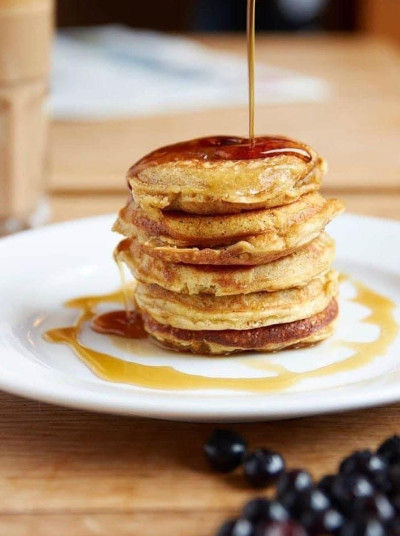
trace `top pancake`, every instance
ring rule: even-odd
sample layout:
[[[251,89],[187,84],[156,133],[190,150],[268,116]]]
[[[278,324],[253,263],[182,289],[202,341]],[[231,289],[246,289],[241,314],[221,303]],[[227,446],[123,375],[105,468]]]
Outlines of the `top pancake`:
[[[256,138],[255,145],[250,148],[248,139],[223,136],[209,138],[202,138],[165,147],[151,153],[142,159],[128,171],[128,182],[135,200],[143,209],[161,209],[176,210],[197,214],[226,214],[261,208],[267,208],[291,203],[304,194],[318,189],[326,169],[325,161],[320,157],[308,145],[283,137],[264,136]]]

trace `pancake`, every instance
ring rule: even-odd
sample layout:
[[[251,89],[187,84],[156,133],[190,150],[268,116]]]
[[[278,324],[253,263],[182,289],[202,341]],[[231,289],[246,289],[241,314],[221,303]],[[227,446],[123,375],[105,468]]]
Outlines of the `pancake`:
[[[128,266],[137,280],[134,301],[143,318],[145,329],[157,342],[174,350],[216,355],[245,351],[273,351],[288,347],[308,345],[327,338],[332,333],[337,315],[338,274],[331,268],[335,251],[334,242],[324,231],[326,225],[345,208],[339,199],[326,199],[318,193],[326,166],[325,161],[306,144],[283,137],[263,136],[253,140],[215,135],[163,147],[142,158],[128,172],[129,199],[112,228],[126,237],[117,247],[114,257]]]
[[[137,280],[149,284],[156,284],[170,291],[185,294],[212,294],[217,296],[245,294],[263,291],[271,292],[297,286],[303,286],[318,275],[328,271],[333,260],[335,252],[335,243],[325,232],[308,244],[292,254],[265,265],[251,266],[216,266],[173,264],[145,253],[139,241],[135,239],[127,239],[120,247],[119,259],[128,266]]]
[[[144,314],[143,318],[146,331],[159,343],[163,346],[176,351],[210,355],[221,355],[253,350],[258,352],[275,351],[285,348],[306,346],[324,340],[332,334],[338,312],[337,300],[333,297],[324,310],[310,317],[292,322],[242,331],[232,330],[213,331],[213,330],[194,331],[178,329],[155,321],[150,315]]]
[[[231,244],[249,236],[253,236],[269,234],[272,240],[277,236],[288,234],[298,226],[312,225],[314,221],[325,221],[335,211],[341,207],[341,203],[335,199],[327,200],[318,193],[311,193],[305,195],[292,204],[261,210],[256,210],[230,215],[193,215],[180,212],[166,212],[156,211],[149,213],[144,211],[132,201],[120,212],[120,218],[127,229],[126,234],[131,237],[142,232],[157,236],[166,243],[182,247],[189,246],[197,246],[210,247]]]
[[[140,311],[151,316],[156,322],[185,330],[245,330],[277,324],[291,322],[309,317],[325,309],[332,298],[336,296],[338,289],[337,273],[332,270],[327,273],[315,278],[303,287],[271,292],[262,292],[230,296],[188,295],[172,292],[156,285],[149,285],[139,282],[136,288],[135,298]]]
[[[322,177],[326,170],[325,161],[317,155],[313,149],[305,144],[283,137],[264,136],[256,138],[254,148],[249,150],[249,139],[224,136],[197,139],[161,148],[146,156],[134,165],[128,172],[128,182],[134,197],[143,208],[177,210],[192,213],[202,214],[235,213],[251,209],[272,207],[293,202],[306,193],[317,190],[320,186]]]
[[[304,196],[292,204],[265,210],[257,210],[231,215],[204,216],[179,213],[162,213],[155,211],[151,217],[139,207],[131,203],[122,209],[114,226],[114,230],[128,237],[135,237],[140,242],[143,252],[168,262],[189,264],[246,265],[265,264],[279,258],[292,253],[318,236],[333,217],[343,211],[343,203],[335,199],[326,200],[319,193],[312,193]]]

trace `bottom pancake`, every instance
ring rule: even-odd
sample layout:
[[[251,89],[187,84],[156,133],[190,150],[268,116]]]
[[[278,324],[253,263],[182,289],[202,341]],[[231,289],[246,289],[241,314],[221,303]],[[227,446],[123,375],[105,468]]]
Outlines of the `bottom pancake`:
[[[180,329],[155,321],[149,314],[143,313],[144,326],[147,332],[159,343],[163,346],[176,351],[210,355],[224,355],[238,352],[249,351],[269,352],[291,347],[299,347],[315,343],[324,340],[333,333],[334,324],[338,314],[338,303],[333,297],[328,306],[322,311],[308,318],[292,322],[245,330],[201,330],[197,331]]]

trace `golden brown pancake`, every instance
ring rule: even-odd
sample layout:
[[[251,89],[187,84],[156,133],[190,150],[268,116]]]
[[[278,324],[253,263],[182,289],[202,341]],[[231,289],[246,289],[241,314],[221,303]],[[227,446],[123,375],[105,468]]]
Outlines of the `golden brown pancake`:
[[[284,348],[305,346],[324,340],[332,334],[338,311],[337,300],[333,297],[324,310],[310,317],[292,322],[247,330],[224,330],[220,331],[208,330],[199,331],[178,329],[155,321],[150,315],[144,314],[143,318],[146,331],[158,342],[163,346],[176,351],[210,355],[221,355],[253,350],[263,352],[280,350]]]
[[[291,322],[312,316],[326,308],[331,299],[337,295],[338,287],[337,272],[332,271],[317,277],[304,286],[273,292],[261,292],[229,296],[191,295],[175,293],[157,286],[138,283],[135,295],[136,302],[141,312],[148,314],[157,322],[181,329],[188,330],[245,330],[277,324]]]
[[[156,284],[170,291],[185,294],[212,294],[218,296],[253,293],[263,291],[271,292],[297,286],[303,286],[318,275],[328,271],[333,261],[335,250],[335,243],[325,232],[310,243],[292,254],[267,264],[255,266],[214,266],[177,264],[166,262],[159,258],[151,256],[145,253],[139,241],[135,239],[126,239],[125,243],[121,243],[119,257],[130,269],[137,280],[150,284]]]
[[[243,148],[250,143],[248,139],[219,136],[195,140],[161,148],[142,159],[128,171],[128,181],[134,197],[143,208],[176,210],[201,214],[233,213],[251,209],[272,207],[293,202],[306,193],[317,190],[320,186],[321,179],[326,170],[325,161],[317,155],[313,149],[305,144],[283,137],[266,136],[257,138],[255,150],[257,157],[251,158],[251,153],[244,158]],[[259,152],[258,149],[265,143],[274,147],[273,151]]]
[[[295,251],[318,236],[329,221],[343,210],[342,202],[335,199],[326,200],[319,193],[312,193],[304,196],[292,204],[269,209],[251,211],[232,215],[203,216],[180,213],[163,213],[156,211],[150,215],[131,203],[122,209],[113,229],[129,237],[136,237],[141,244],[143,251],[152,256],[159,257],[168,262],[192,264],[250,265],[265,264]]]
[[[311,225],[315,221],[325,221],[332,212],[341,207],[341,203],[335,199],[327,200],[318,193],[310,193],[291,204],[268,209],[256,210],[228,215],[195,215],[178,212],[166,212],[156,211],[149,213],[145,212],[132,201],[120,212],[120,217],[127,229],[132,225],[132,230],[127,232],[127,236],[135,236],[141,232],[157,236],[166,243],[181,246],[217,246],[235,243],[245,237],[270,234],[272,240],[277,235],[287,234],[297,226]]]
[[[162,147],[141,159],[128,172],[129,198],[113,227],[126,237],[116,249],[117,259],[126,263],[138,281],[135,292],[135,301],[143,317],[146,331],[161,344],[175,350],[217,355],[249,350],[265,351],[310,344],[324,339],[332,333],[337,313],[338,276],[331,268],[334,255],[334,242],[324,231],[326,225],[343,210],[343,203],[336,199],[326,199],[318,193],[326,163],[310,146],[284,137],[264,136],[253,140],[223,136],[213,136]]]

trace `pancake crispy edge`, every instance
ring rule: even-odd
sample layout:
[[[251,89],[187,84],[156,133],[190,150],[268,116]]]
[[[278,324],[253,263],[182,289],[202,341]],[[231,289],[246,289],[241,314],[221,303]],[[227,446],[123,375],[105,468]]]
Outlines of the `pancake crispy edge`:
[[[158,323],[149,315],[144,314],[144,323],[146,331],[162,346],[178,352],[189,352],[206,355],[228,355],[234,353],[249,351],[266,352],[272,352],[286,348],[307,346],[328,338],[333,332],[338,313],[338,307],[336,299],[332,298],[327,307],[322,311],[310,317],[289,323],[240,331],[233,330],[217,331],[199,331],[181,330]]]

